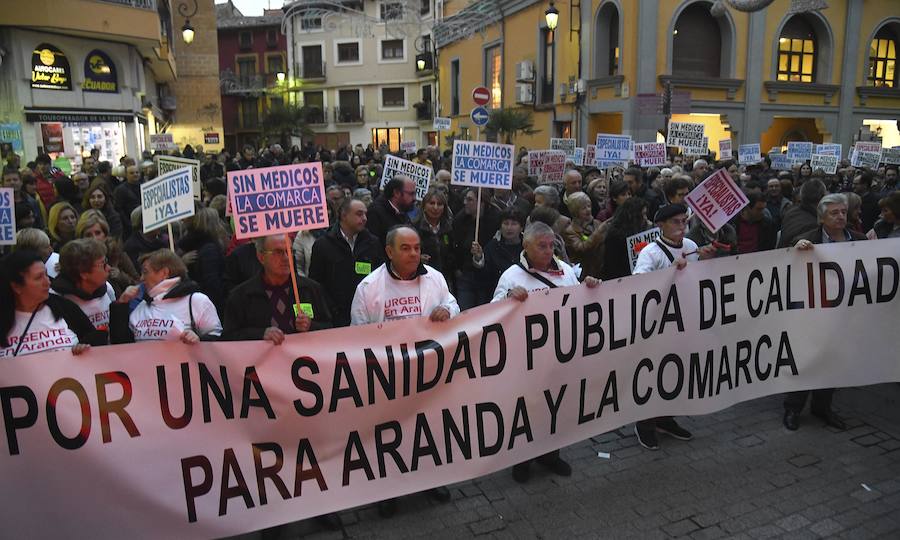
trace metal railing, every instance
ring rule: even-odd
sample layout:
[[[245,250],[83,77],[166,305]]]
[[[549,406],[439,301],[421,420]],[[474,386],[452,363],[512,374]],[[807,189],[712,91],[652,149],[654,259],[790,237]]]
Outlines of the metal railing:
[[[312,125],[324,125],[328,124],[328,114],[327,116],[328,108],[324,107],[307,106],[306,118],[308,123]]]
[[[416,111],[416,119],[420,121],[431,120],[433,117],[433,104],[429,101],[424,102],[415,103],[414,107]]]
[[[321,61],[316,63],[304,63],[299,66],[300,67],[299,72],[302,79],[326,79],[326,65],[324,61]]]
[[[363,123],[364,113],[363,106],[359,105],[344,107],[335,107],[334,112],[335,123]]]

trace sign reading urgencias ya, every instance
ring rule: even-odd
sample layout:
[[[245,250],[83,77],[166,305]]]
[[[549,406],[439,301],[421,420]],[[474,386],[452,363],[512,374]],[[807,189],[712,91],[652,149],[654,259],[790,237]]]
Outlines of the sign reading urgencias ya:
[[[232,204],[236,236],[240,239],[326,227],[329,223],[324,191],[324,183],[321,162],[227,172],[229,198]]]

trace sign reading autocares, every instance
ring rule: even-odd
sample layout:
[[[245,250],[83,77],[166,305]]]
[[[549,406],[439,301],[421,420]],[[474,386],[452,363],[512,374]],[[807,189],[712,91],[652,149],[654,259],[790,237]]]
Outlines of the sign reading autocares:
[[[72,90],[70,65],[64,53],[56,47],[45,43],[37,46],[32,55],[31,87],[40,89],[63,90]]]
[[[86,56],[84,64],[84,81],[82,84],[82,89],[87,92],[118,93],[118,87],[116,66],[108,55],[101,50],[95,49]]]

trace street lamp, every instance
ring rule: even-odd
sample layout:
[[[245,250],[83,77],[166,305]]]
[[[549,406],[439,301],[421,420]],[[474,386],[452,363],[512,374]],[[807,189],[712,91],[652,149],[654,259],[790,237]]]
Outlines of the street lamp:
[[[181,29],[183,40],[186,44],[190,44],[194,41],[195,31],[190,22],[190,17],[195,16],[198,10],[198,4],[197,0],[193,0],[193,8],[191,11],[187,1],[182,2],[177,8],[179,15],[185,18],[185,22]]]
[[[559,16],[559,12],[557,8],[555,8],[553,0],[551,0],[549,8],[545,12],[545,19],[547,27],[552,33],[557,28]]]
[[[418,58],[416,61],[417,70],[420,71],[424,71],[426,66],[426,62],[424,58]]]
[[[276,74],[276,78],[279,83],[283,83],[285,80],[285,73],[283,72],[277,72]]]

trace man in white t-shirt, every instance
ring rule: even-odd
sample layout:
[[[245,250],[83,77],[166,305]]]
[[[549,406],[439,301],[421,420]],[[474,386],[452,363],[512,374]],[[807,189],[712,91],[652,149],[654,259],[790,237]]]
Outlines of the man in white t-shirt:
[[[699,249],[696,243],[685,236],[688,219],[688,208],[682,204],[671,204],[662,207],[657,211],[654,219],[661,232],[661,237],[642,249],[635,264],[633,274],[647,273],[667,268],[674,265],[679,270],[684,268],[688,262],[715,255],[715,247],[711,245]],[[656,433],[660,432],[685,441],[692,439],[692,433],[678,425],[672,417],[659,417],[637,422],[634,430],[640,444],[649,450],[659,450],[659,445]]]
[[[421,245],[418,233],[411,226],[399,225],[387,231],[385,251],[388,260],[363,279],[356,288],[350,311],[352,325],[359,325],[411,318],[425,317],[434,322],[446,321],[460,312],[459,306],[450,291],[443,275],[435,269],[421,263]],[[391,517],[397,512],[397,499],[387,499],[378,503],[378,512],[383,517]],[[447,487],[437,487],[428,491],[431,496],[441,502],[450,501],[451,495]]]
[[[556,236],[552,228],[544,223],[536,221],[529,224],[524,233],[523,248],[519,262],[511,266],[501,275],[493,296],[492,302],[497,302],[509,297],[524,302],[530,293],[558,287],[579,285],[579,280],[572,267],[564,262],[554,257],[554,243]],[[566,477],[571,475],[571,466],[561,458],[559,450],[555,450],[537,458],[513,465],[513,478],[520,483],[526,483],[530,477],[530,462],[535,461],[557,475]],[[585,284],[590,288],[596,287],[601,281],[588,275],[585,279]]]

